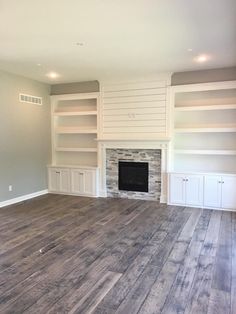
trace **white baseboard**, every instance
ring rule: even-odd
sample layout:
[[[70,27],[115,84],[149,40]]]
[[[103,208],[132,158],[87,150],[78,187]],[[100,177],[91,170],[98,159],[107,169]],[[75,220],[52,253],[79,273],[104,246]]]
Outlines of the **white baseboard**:
[[[38,196],[44,195],[48,193],[48,192],[47,188],[46,190],[43,190],[29,194],[18,197],[8,200],[1,202],[0,203],[0,208],[6,206],[10,205],[27,200]]]

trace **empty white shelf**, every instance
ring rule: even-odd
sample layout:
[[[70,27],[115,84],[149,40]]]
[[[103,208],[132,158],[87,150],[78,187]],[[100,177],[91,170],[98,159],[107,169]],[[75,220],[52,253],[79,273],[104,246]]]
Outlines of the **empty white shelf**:
[[[97,152],[97,148],[81,148],[65,147],[56,147],[55,150],[61,152]]]
[[[55,112],[54,111],[54,116],[80,116],[93,115],[97,115],[97,111],[92,111],[93,110],[89,111],[67,111],[59,112],[61,111]]]
[[[220,124],[222,125],[201,125],[194,127],[179,127],[175,128],[175,132],[178,133],[188,133],[213,132],[236,132],[236,125],[234,124],[224,124],[226,125]]]
[[[173,151],[177,154],[190,154],[195,155],[193,154],[202,155],[236,155],[236,150],[196,150],[198,149],[194,150],[178,149],[176,149]]]
[[[80,134],[78,133],[83,134],[95,134],[97,133],[97,129],[91,128],[86,128],[70,127],[61,127],[56,129],[56,133],[61,134]]]
[[[175,107],[175,111],[196,111],[213,110],[229,110],[236,109],[236,104],[228,104],[224,105],[213,105],[191,106]]]

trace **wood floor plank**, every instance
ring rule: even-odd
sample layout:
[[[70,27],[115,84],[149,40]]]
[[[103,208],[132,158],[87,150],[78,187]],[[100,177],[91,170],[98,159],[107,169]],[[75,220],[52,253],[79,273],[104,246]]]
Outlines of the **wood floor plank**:
[[[220,314],[224,313],[225,314],[229,314],[230,312],[230,293],[223,291],[215,289],[211,289],[211,293],[209,302],[207,314]]]
[[[201,255],[198,262],[198,265],[194,279],[189,295],[186,308],[184,314],[205,314],[207,313],[210,294],[214,263],[214,257],[206,255]]]
[[[108,198],[92,198],[58,195],[45,195],[40,197],[0,209],[0,312],[13,314],[78,313],[108,314],[119,313],[131,314],[140,313],[170,314],[179,313],[189,314],[202,313],[235,313],[236,279],[235,257],[236,253],[236,213],[170,206],[151,201]]]
[[[234,213],[236,212],[232,213],[232,260],[231,277],[231,314],[236,314],[236,213]]]
[[[202,254],[205,255],[215,256],[216,254],[217,247],[219,234],[221,220],[222,212],[220,211],[214,211],[212,213],[208,228],[207,234],[205,239],[204,244],[202,251]]]
[[[222,215],[218,245],[216,255],[213,277],[212,282],[212,287],[213,289],[225,291],[231,293],[231,278],[232,256],[232,232],[231,217],[231,213],[225,211]]]

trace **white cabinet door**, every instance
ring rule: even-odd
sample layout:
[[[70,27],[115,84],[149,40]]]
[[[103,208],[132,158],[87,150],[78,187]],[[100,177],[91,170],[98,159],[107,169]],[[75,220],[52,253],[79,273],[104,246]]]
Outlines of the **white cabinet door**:
[[[70,172],[68,169],[52,168],[50,169],[49,170],[49,190],[53,192],[70,192]]]
[[[84,170],[76,169],[72,169],[72,193],[74,193],[82,195],[86,195],[95,196],[96,194],[96,175],[95,171],[91,170]]]
[[[236,209],[236,177],[230,176],[223,176],[222,179],[222,208],[229,209]]]
[[[71,181],[72,189],[72,193],[81,194],[85,193],[84,192],[84,171],[77,169],[73,169],[71,172],[72,179]]]
[[[69,193],[70,191],[70,170],[66,169],[61,169],[60,172],[60,192],[65,192]]]
[[[53,192],[59,192],[60,188],[60,170],[58,169],[51,168],[53,169],[49,169],[49,190]]]
[[[183,174],[171,174],[170,177],[170,203],[175,204],[185,204],[185,175]]]
[[[213,207],[220,208],[221,206],[221,191],[222,189],[221,176],[207,175],[206,175],[204,179],[204,206],[209,207]]]
[[[95,195],[96,193],[96,183],[95,172],[91,170],[87,170],[85,171],[84,172],[84,194],[89,195]]]
[[[185,190],[186,195],[185,202],[186,200],[186,205],[193,206],[202,206],[203,202],[203,176],[201,175],[189,175],[187,176],[186,177],[186,192]]]

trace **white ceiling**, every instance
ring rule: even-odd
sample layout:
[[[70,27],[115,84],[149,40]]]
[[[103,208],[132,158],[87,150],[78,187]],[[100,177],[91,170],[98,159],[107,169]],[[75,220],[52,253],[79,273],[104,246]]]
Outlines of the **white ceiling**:
[[[232,66],[236,64],[236,0],[230,0],[66,0],[0,0],[0,68],[15,73],[46,82],[53,81],[46,77],[46,72],[55,71],[61,75],[55,82],[66,82],[103,79],[153,75],[159,72],[171,72]],[[200,53],[208,54],[211,58],[208,62],[201,64],[194,63],[193,58]],[[83,46],[76,45],[77,42],[83,42]],[[187,49],[192,48],[192,53]]]

